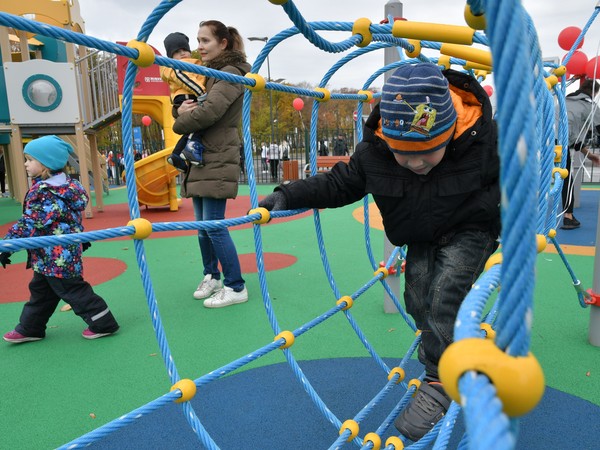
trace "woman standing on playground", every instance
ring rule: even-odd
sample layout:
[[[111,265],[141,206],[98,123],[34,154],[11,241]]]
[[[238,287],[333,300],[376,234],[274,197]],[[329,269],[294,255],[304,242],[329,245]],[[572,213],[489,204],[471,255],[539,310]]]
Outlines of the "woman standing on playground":
[[[186,100],[174,113],[176,120],[172,130],[182,135],[201,131],[204,148],[204,167],[192,166],[185,175],[181,188],[181,196],[192,197],[196,221],[224,220],[227,200],[237,196],[240,171],[238,125],[240,121],[244,89],[244,85],[207,77],[206,87],[207,95],[202,105]],[[193,295],[197,299],[204,299],[204,307],[217,308],[248,301],[248,295],[235,246],[227,228],[215,230],[199,230],[198,237],[204,267],[202,280]],[[200,22],[198,34],[198,49],[204,66],[236,75],[245,75],[251,67],[246,60],[242,37],[236,29],[214,20]],[[219,262],[223,270],[224,279],[222,288],[220,279]]]

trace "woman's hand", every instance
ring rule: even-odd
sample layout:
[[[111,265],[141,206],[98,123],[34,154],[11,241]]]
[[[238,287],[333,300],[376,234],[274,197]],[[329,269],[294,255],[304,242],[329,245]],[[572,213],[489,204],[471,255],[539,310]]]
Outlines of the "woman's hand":
[[[197,107],[197,103],[192,100],[185,100],[180,106],[177,110],[178,114],[179,115],[193,110]]]

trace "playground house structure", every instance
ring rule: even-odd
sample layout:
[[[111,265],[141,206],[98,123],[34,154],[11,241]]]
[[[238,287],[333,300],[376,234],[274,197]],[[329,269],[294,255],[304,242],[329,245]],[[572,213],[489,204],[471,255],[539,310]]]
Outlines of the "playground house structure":
[[[468,26],[447,26],[390,19],[387,23],[375,24],[366,18],[351,22],[306,22],[292,0],[269,0],[273,7],[280,7],[294,25],[270,39],[244,78],[162,57],[146,43],[147,30],[124,46],[86,37],[85,47],[114,51],[126,64],[115,63],[123,73],[121,108],[97,109],[101,103],[90,87],[71,94],[65,85],[62,98],[71,103],[79,99],[78,109],[71,104],[61,106],[57,95],[48,95],[44,102],[36,96],[19,104],[12,95],[28,91],[15,87],[3,100],[13,109],[3,129],[10,149],[10,174],[17,177],[16,163],[24,137],[60,131],[64,136],[75,134],[82,181],[89,185],[84,136],[88,137],[95,191],[101,190],[97,148],[93,133],[122,112],[128,202],[131,222],[119,228],[60,236],[63,243],[85,242],[122,236],[132,236],[152,322],[172,387],[170,391],[144,408],[138,408],[60,448],[80,448],[98,440],[168,402],[180,403],[187,422],[205,448],[219,448],[203,426],[191,402],[198,388],[270,353],[281,350],[299,382],[335,430],[335,442],[322,443],[336,449],[353,440],[361,448],[383,448],[381,437],[424,379],[405,380],[405,364],[418,348],[421,336],[385,278],[400,271],[405,249],[396,247],[380,266],[370,244],[368,195],[364,200],[366,248],[373,269],[362,287],[351,293],[341,293],[328,262],[318,209],[313,212],[319,252],[336,303],[309,323],[282,329],[275,314],[265,273],[261,226],[273,219],[283,218],[303,211],[268,211],[259,205],[253,165],[247,166],[252,209],[243,217],[219,221],[151,223],[140,217],[139,204],[146,204],[137,176],[164,172],[155,185],[146,180],[149,197],[156,196],[170,205],[172,176],[165,170],[162,151],[146,159],[157,167],[138,170],[147,164],[133,159],[131,114],[145,113],[164,126],[167,150],[174,142],[168,101],[150,85],[143,96],[137,83],[139,74],[162,64],[245,85],[242,125],[246,160],[251,159],[250,108],[253,93],[268,88],[313,97],[311,124],[316,123],[320,103],[332,100],[357,101],[357,116],[374,95],[369,89],[376,78],[403,65],[426,60],[447,68],[455,66],[468,71],[481,83],[492,70],[492,53],[498,56],[493,62],[498,98],[499,151],[502,162],[502,248],[487,261],[485,271],[464,299],[455,326],[454,341],[440,361],[440,376],[453,402],[444,418],[423,438],[423,446],[436,439],[436,448],[445,448],[461,407],[468,427],[461,443],[475,449],[514,449],[519,418],[534,409],[543,395],[545,384],[541,367],[529,349],[531,330],[536,257],[551,241],[557,248],[556,231],[558,206],[566,157],[565,66],[543,66],[536,35],[520,2],[503,0],[504,10],[492,10],[486,18],[480,2],[468,0],[465,15]],[[257,266],[263,300],[274,337],[261,348],[194,380],[180,378],[163,329],[143,242],[153,232],[176,230],[207,230],[252,222]],[[380,392],[355,416],[342,421],[324,404],[299,366],[290,348],[307,332],[336,314],[343,315],[384,373]],[[379,357],[355,322],[350,309],[370,287],[382,283],[415,339],[403,359],[392,369]],[[274,46],[299,33],[318,49],[336,52],[353,49],[328,71],[314,92],[266,81],[258,72]],[[31,47],[43,56],[38,44],[27,42],[27,32],[38,28],[36,21],[44,21],[40,12],[33,21],[14,16],[32,13],[33,6],[55,17],[54,27],[34,37],[45,46],[63,44],[45,36],[51,34],[79,44],[78,60],[94,59],[84,52],[83,39],[71,30],[83,34],[80,18],[74,26],[73,11],[77,11],[76,2],[69,2],[69,11],[62,11],[57,2],[29,1],[26,8],[0,1],[0,24],[12,23],[23,48]],[[407,57],[376,67],[357,94],[333,94],[325,87],[337,68],[369,51],[389,49],[404,51]],[[33,71],[14,78],[37,81],[62,92],[61,76],[77,79],[81,86],[94,78],[85,65],[76,65],[73,43],[65,43],[65,61],[47,64],[65,64],[62,74],[28,62],[29,54],[19,56]],[[402,390],[401,399],[375,432],[366,433],[360,427],[365,417],[397,385]],[[162,0],[140,29],[151,30],[178,1]],[[0,251],[16,251],[40,245],[33,239],[0,241]],[[311,175],[318,173],[316,127],[311,127],[309,168]],[[316,32],[331,29],[352,34],[341,42],[334,43],[321,38]],[[53,117],[46,122],[27,123],[20,107],[33,109],[34,117]],[[0,26],[3,61],[8,53],[9,31]],[[387,449],[402,449],[405,443],[396,435],[384,442]],[[582,308],[589,304],[579,281],[572,274]],[[428,58],[420,52],[426,47],[440,51],[440,56]],[[559,126],[555,131],[554,100],[558,98]],[[498,26],[510,22],[513,27],[509,35]],[[21,176],[18,194],[24,192],[26,180]],[[474,43],[488,46],[490,51],[471,48]],[[53,11],[42,8],[52,2]],[[46,244],[57,237],[44,237]],[[518,75],[517,82],[506,73]],[[220,343],[211,341],[214,350]]]
[[[126,58],[98,52],[83,46],[49,37],[0,26],[0,52],[4,69],[0,74],[0,144],[4,147],[11,195],[19,202],[23,199],[28,188],[27,177],[22,163],[24,143],[42,135],[55,134],[70,142],[76,151],[77,159],[71,158],[69,164],[89,193],[92,188],[97,192],[109,192],[103,156],[99,153],[96,138],[97,132],[121,117],[120,91]],[[146,161],[139,161],[136,167],[140,203],[147,206],[168,206],[175,212],[178,208],[175,178],[178,172],[165,162],[171,150],[165,149],[154,154]],[[141,70],[138,78],[140,82],[134,96],[134,113],[148,115],[163,127],[166,148],[173,146],[178,138],[172,131],[172,118],[168,89],[158,74],[158,65]],[[0,0],[0,10],[17,16],[30,15],[37,21],[79,33],[85,33],[84,22],[80,15],[78,0],[59,1],[35,0],[24,2]],[[103,196],[97,195],[95,205],[98,211],[103,211]],[[93,217],[91,202],[85,212],[86,217]],[[151,86],[145,79],[155,80]]]

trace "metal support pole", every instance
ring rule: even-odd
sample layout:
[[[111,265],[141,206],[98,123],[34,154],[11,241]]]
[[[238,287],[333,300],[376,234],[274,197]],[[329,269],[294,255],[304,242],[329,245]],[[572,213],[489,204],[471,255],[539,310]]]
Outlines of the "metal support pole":
[[[590,305],[589,343],[594,346],[600,347],[600,305]],[[600,294],[600,217],[600,200],[599,202],[599,206],[597,222],[596,242],[595,251],[595,259],[593,277],[593,284],[592,291],[596,294]]]
[[[390,17],[394,18],[403,17],[403,6],[401,2],[397,0],[389,0],[386,4],[384,10],[384,17]],[[384,49],[384,64],[387,65],[400,59],[397,48],[392,47]],[[398,297],[400,293],[400,277],[393,276],[385,278],[392,292]],[[397,313],[399,312],[388,293],[384,292],[384,313]],[[394,250],[395,246],[390,243],[386,236],[384,236],[384,261],[387,261]],[[384,73],[384,82],[387,81],[390,75],[389,73]]]

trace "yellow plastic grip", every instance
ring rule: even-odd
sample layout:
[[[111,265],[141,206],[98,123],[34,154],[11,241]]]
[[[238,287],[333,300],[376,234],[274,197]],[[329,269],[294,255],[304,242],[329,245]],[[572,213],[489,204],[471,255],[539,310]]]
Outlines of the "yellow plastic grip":
[[[171,387],[170,391],[175,391],[173,390],[179,389],[182,394],[180,398],[175,400],[176,403],[180,403],[191,400],[195,396],[197,388],[193,380],[189,379],[181,379]]]
[[[132,48],[138,50],[138,57],[135,59],[130,58],[131,61],[139,67],[149,67],[154,63],[155,59],[155,54],[151,46],[147,43],[135,40],[132,40],[127,43],[126,47]]]
[[[439,362],[439,369],[440,379],[446,392],[454,400],[460,403],[460,393],[458,389],[459,378],[467,371],[476,371],[487,376],[496,389],[498,398],[502,401],[504,412],[511,417],[521,416],[531,411],[542,398],[544,391],[544,377],[542,369],[536,358],[530,352],[527,356],[519,357],[514,357],[507,354],[498,348],[493,341],[487,339],[469,338],[452,343],[443,354]]]
[[[491,52],[467,46],[448,43],[441,44],[440,53],[484,65],[493,68]]]
[[[388,269],[384,267],[381,267],[374,272],[374,276],[378,276],[379,273],[383,274],[383,277],[380,279],[385,279],[389,274],[389,273]]]
[[[342,308],[342,310],[346,310],[351,308],[353,305],[353,301],[352,297],[348,296],[344,296],[337,300],[336,305],[339,305],[345,302],[346,304],[346,306]]]
[[[255,81],[255,85],[251,86],[245,85],[246,88],[253,92],[257,92],[261,91],[265,89],[266,82],[264,78],[260,75],[255,73],[248,73],[244,76]]]
[[[152,232],[152,224],[147,219],[141,218],[130,220],[127,224],[127,226],[133,226],[135,229],[135,233],[130,237],[133,239],[143,240],[150,236]]]
[[[464,15],[465,21],[469,27],[478,30],[486,30],[486,20],[484,15],[477,15],[473,14],[469,4],[465,5]]]
[[[488,260],[485,265],[485,269],[486,271],[490,269],[491,267],[495,265],[500,264],[503,262],[503,257],[501,251],[490,256]]]
[[[349,430],[351,434],[350,435],[347,440],[349,442],[355,438],[358,434],[359,430],[359,426],[357,422],[351,419],[349,419],[344,422],[341,427],[339,433],[341,435],[347,430]]]
[[[352,35],[356,35],[358,34],[362,36],[362,40],[361,43],[357,44],[357,47],[365,47],[371,43],[372,39],[372,34],[370,31],[370,26],[372,22],[367,18],[359,18],[354,22],[352,30]]]
[[[318,87],[314,89],[316,90],[314,91],[322,93],[324,97],[322,98],[317,97],[316,100],[320,102],[325,102],[329,101],[331,96],[331,92],[327,89],[325,88],[320,88]]]
[[[261,214],[261,218],[254,221],[251,223],[258,224],[264,224],[270,221],[271,219],[270,211],[265,208],[261,207],[257,207],[259,208],[255,208],[248,211],[247,215],[257,214]]]
[[[366,434],[363,440],[363,447],[365,447],[370,441],[372,448],[372,450],[380,450],[381,446],[381,437],[377,434],[375,432],[371,432]]]
[[[417,58],[421,53],[422,48],[421,43],[419,40],[411,39],[406,40],[412,45],[413,45],[413,51],[409,51],[406,49],[404,50],[407,57],[412,58]]]
[[[458,44],[471,45],[473,41],[475,30],[465,26],[446,25],[431,23],[398,20],[393,23],[392,32],[394,37],[410,39],[425,40]]]
[[[400,438],[396,436],[391,436],[386,440],[385,445],[386,448],[391,445],[394,447],[394,450],[403,450],[404,448],[404,444]]]
[[[371,102],[373,99],[373,94],[371,91],[367,90],[359,90],[357,94],[360,95],[366,95],[366,99],[360,101],[363,102]]]
[[[391,370],[390,371],[388,375],[388,380],[392,380],[392,379],[396,374],[398,375],[398,379],[395,384],[397,384],[404,380],[405,376],[405,370],[400,367],[396,367]]]
[[[292,345],[293,345],[295,341],[295,337],[293,333],[290,331],[285,330],[287,331],[282,331],[282,332],[275,336],[274,341],[278,341],[280,339],[284,339],[285,343],[278,348],[282,348],[280,349],[288,348]]]

